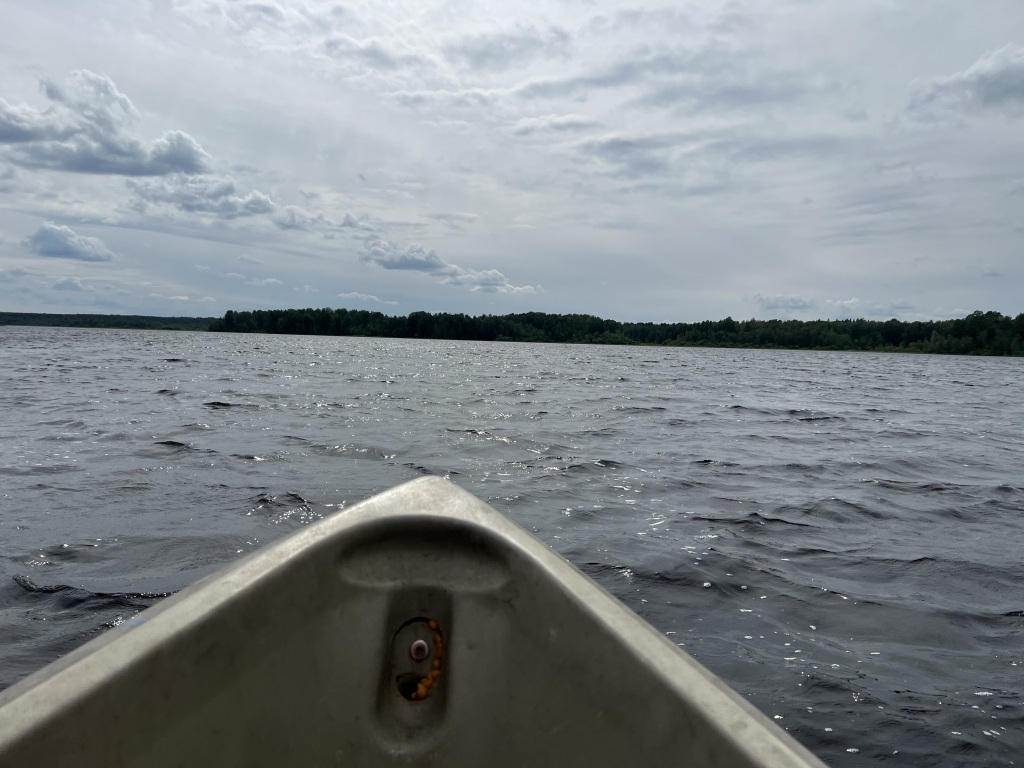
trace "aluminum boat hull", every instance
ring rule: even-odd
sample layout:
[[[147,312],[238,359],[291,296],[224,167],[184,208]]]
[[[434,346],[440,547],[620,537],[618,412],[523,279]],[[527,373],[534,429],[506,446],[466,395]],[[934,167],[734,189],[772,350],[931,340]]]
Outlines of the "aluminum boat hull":
[[[0,766],[467,766],[709,766],[805,768],[824,765],[727,686],[557,554],[473,496],[442,479],[424,478],[393,489],[301,530],[181,591],[0,694]]]

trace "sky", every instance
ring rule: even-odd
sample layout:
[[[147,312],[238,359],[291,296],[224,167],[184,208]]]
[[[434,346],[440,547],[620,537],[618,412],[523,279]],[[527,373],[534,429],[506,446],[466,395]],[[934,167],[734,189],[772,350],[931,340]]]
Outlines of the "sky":
[[[1017,315],[1024,310],[1024,9],[1021,0],[700,0],[611,0],[354,2],[183,0],[106,0],[102,3],[5,3],[0,61],[0,307],[2,311],[215,316],[234,310],[305,307],[498,314],[532,311],[591,314],[623,321],[686,322],[725,318],[945,319],[984,309]]]

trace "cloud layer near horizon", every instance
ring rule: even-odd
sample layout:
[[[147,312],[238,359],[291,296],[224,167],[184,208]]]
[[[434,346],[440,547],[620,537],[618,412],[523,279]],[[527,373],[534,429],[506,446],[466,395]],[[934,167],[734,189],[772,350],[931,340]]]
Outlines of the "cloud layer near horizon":
[[[0,55],[0,296],[4,309],[214,314],[225,310],[319,304],[485,313],[527,311],[586,312],[624,320],[695,320],[724,317],[948,317],[979,309],[1021,312],[1024,160],[1017,149],[1024,124],[1024,6],[1005,0],[967,8],[950,0],[921,5],[909,0],[649,3],[399,4],[368,7],[196,0],[173,5],[122,1],[62,14],[43,6],[14,6],[5,13],[9,43]]]

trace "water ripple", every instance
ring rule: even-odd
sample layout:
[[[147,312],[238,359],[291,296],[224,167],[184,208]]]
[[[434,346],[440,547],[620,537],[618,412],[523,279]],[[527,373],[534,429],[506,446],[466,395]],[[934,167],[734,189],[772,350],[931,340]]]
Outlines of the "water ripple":
[[[448,477],[488,502],[564,555],[835,767],[884,759],[898,765],[986,766],[1011,763],[1024,749],[1024,604],[1019,546],[1024,518],[1021,360],[748,350],[631,348],[0,327],[0,432],[4,447],[0,559],[0,688],[250,550],[405,480],[427,473]]]

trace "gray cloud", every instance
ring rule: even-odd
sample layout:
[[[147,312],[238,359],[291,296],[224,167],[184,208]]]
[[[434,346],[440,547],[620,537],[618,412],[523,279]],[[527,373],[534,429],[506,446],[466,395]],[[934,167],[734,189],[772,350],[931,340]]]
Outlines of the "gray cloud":
[[[790,319],[800,313],[824,311],[824,315],[837,319],[850,319],[861,318],[886,319],[905,314],[914,310],[913,305],[901,300],[890,302],[865,301],[855,297],[848,299],[826,299],[822,303],[796,295],[767,295],[757,294],[751,297],[764,313]]]
[[[153,142],[148,159],[136,173],[127,175],[162,175],[181,172],[190,173],[205,172],[209,157],[192,137],[181,131],[169,131]]]
[[[631,8],[618,10],[612,15],[598,14],[591,18],[586,25],[588,31],[602,38],[608,35],[619,36],[635,30],[647,35],[649,29],[668,30],[678,34],[693,32],[696,28],[691,13],[683,11],[678,7],[670,7],[665,9]]]
[[[755,294],[752,298],[762,310],[771,312],[774,311],[780,311],[789,312],[815,309],[817,305],[814,301],[795,295],[784,295],[780,294],[770,295]]]
[[[674,82],[656,87],[638,102],[653,106],[668,106],[685,107],[688,112],[707,109],[724,110],[745,110],[771,104],[793,102],[810,95],[826,91],[826,85],[803,73],[760,72],[754,77],[716,72],[696,77],[691,74],[674,78]]]
[[[679,72],[688,60],[676,55],[666,54],[638,53],[635,58],[626,59],[600,71],[581,75],[534,79],[516,87],[515,92],[518,96],[528,99],[585,96],[589,91],[613,88],[634,84],[653,74]]]
[[[1008,45],[984,55],[966,69],[946,77],[935,78],[919,85],[910,100],[908,109],[913,117],[924,118],[935,117],[937,112],[948,110],[967,111],[1001,110],[1019,115],[1024,109],[1024,46]]]
[[[585,100],[601,92],[616,89],[626,91],[630,109],[670,108],[689,117],[696,112],[743,113],[756,109],[813,100],[819,102],[836,97],[841,91],[840,85],[827,75],[807,70],[781,69],[774,60],[753,50],[737,51],[735,44],[716,34],[690,46],[676,45],[658,48],[646,43],[620,55],[619,59],[602,68],[581,73],[535,79],[514,87],[514,93],[524,99],[568,99]],[[654,15],[642,14],[641,18],[653,23]]]
[[[765,162],[792,159],[802,157],[825,157],[842,152],[857,146],[860,140],[828,135],[811,135],[781,136],[771,137],[739,137],[714,141],[707,144],[708,148],[728,154],[732,159],[750,162]]]
[[[445,276],[452,274],[458,268],[445,262],[438,257],[435,251],[426,249],[418,245],[412,245],[403,250],[386,241],[379,239],[371,239],[364,243],[364,252],[360,257],[363,262],[373,263],[385,269],[392,270],[410,270]]]
[[[421,56],[410,54],[401,54],[392,52],[383,44],[376,39],[357,40],[347,35],[336,35],[323,42],[323,51],[331,58],[369,66],[377,70],[394,70],[404,66],[424,66],[425,60]]]
[[[541,133],[546,134],[580,131],[601,126],[601,122],[575,114],[561,115],[552,115],[529,117],[524,117],[517,121],[513,130],[516,135],[525,136]]]
[[[327,221],[322,213],[313,214],[297,206],[289,205],[280,208],[273,218],[275,225],[284,230],[305,230],[324,225]]]
[[[428,214],[427,217],[444,224],[453,229],[458,230],[462,229],[462,225],[473,223],[480,217],[476,214],[452,212],[453,213],[440,213]]]
[[[533,79],[515,87],[514,93],[524,99],[553,98],[585,98],[597,91],[622,88],[646,94],[639,97],[637,103],[647,105],[679,101],[710,101],[716,92],[725,104],[732,101],[736,106],[773,99],[761,92],[790,95],[804,80],[792,75],[783,75],[773,70],[761,70],[746,57],[739,57],[722,41],[714,39],[690,47],[678,46],[655,48],[645,43],[624,54],[609,65],[578,74]],[[757,77],[745,76],[744,66],[753,69]]]
[[[187,213],[211,214],[220,218],[229,219],[272,213],[276,207],[272,199],[256,189],[244,194],[239,193],[234,180],[228,177],[204,176],[191,176],[179,174],[169,178],[142,181],[130,180],[126,183],[144,203],[169,205]]]
[[[280,206],[266,193],[253,189],[246,191],[240,190],[234,179],[226,176],[177,174],[164,178],[148,180],[127,180],[127,186],[139,196],[133,208],[144,213],[149,205],[167,205],[186,213],[209,215],[228,220],[266,215],[281,230],[298,230],[305,231],[319,229],[332,225],[321,212],[312,212],[295,205]],[[336,226],[367,228],[346,212],[345,219]]]
[[[462,89],[410,90],[398,90],[391,93],[390,97],[401,106],[409,108],[459,109],[466,110],[476,113],[480,110],[491,107],[502,94],[498,91],[479,88],[460,88]]]
[[[350,212],[346,212],[342,220],[338,225],[339,227],[348,228],[355,228],[367,230],[372,230],[375,228],[368,221],[360,220],[353,216]]]
[[[357,292],[351,292],[347,293],[338,293],[337,298],[345,299],[354,301],[365,302],[379,303],[387,305],[396,305],[399,303],[395,301],[385,301],[374,295]]]
[[[838,194],[832,204],[832,218],[822,224],[819,240],[824,243],[856,244],[890,236],[935,231],[944,218],[948,220],[950,214],[937,204],[934,188],[914,178],[906,181],[881,182],[873,185],[857,185]]]
[[[74,277],[67,277],[59,280],[51,286],[54,290],[79,292],[85,290],[85,288],[79,279]]]
[[[0,269],[0,274],[4,279],[5,282],[19,280],[22,278],[31,276],[32,273],[23,268],[15,267],[16,268]]]
[[[45,110],[38,110],[28,105],[13,105],[0,98],[0,146],[8,147],[6,155],[10,162],[28,168],[41,168],[89,174],[113,174],[131,176],[157,176],[178,172],[197,173],[205,170],[210,158],[192,137],[182,131],[169,131],[147,146],[129,131],[140,115],[127,96],[119,91],[110,78],[87,70],[77,70],[62,85],[45,79],[40,86],[50,104]]]
[[[475,71],[498,71],[525,66],[540,56],[565,56],[570,46],[570,37],[565,30],[553,27],[541,31],[531,26],[490,33],[468,36],[444,48],[444,54],[449,61],[465,66]]]
[[[604,176],[624,181],[617,191],[639,197],[655,194],[661,197],[683,198],[703,197],[764,187],[767,182],[765,174],[784,168],[788,174],[809,172],[818,173],[824,168],[832,168],[850,158],[869,154],[877,147],[864,137],[836,136],[826,134],[786,135],[780,131],[773,135],[765,135],[754,126],[741,125],[716,130],[670,131],[658,133],[618,133],[580,140],[571,145],[580,160],[599,161],[604,167]],[[589,179],[596,175],[588,169]]]
[[[679,191],[688,194],[704,194],[722,189],[724,169],[741,165],[798,160],[802,158],[818,160],[838,157],[863,145],[862,140],[827,135],[763,136],[751,131],[724,130],[686,133],[636,134],[615,134],[579,141],[574,145],[583,155],[596,158],[615,168],[612,175],[620,178],[635,179],[672,173],[677,176],[683,172],[691,181]]]
[[[421,272],[432,276],[447,284],[469,286],[472,291],[488,293],[535,293],[541,290],[540,286],[515,286],[509,283],[504,274],[497,270],[476,270],[468,269],[443,261],[434,251],[415,244],[404,249],[380,239],[370,239],[364,243],[364,252],[359,259],[365,263],[371,263],[389,270],[404,270]]]
[[[579,149],[584,153],[619,168],[618,175],[633,178],[662,173],[670,167],[672,150],[680,141],[680,137],[675,135],[659,135],[641,136],[614,135],[595,139],[586,140],[578,144]]]
[[[240,4],[237,8],[236,12],[241,19],[245,19],[254,24],[263,22],[282,23],[285,19],[285,15],[279,6],[273,3],[264,3],[252,2]]]
[[[97,238],[78,235],[68,227],[45,221],[35,233],[24,240],[23,245],[31,252],[39,256],[70,259],[91,262],[110,261],[115,255]]]

